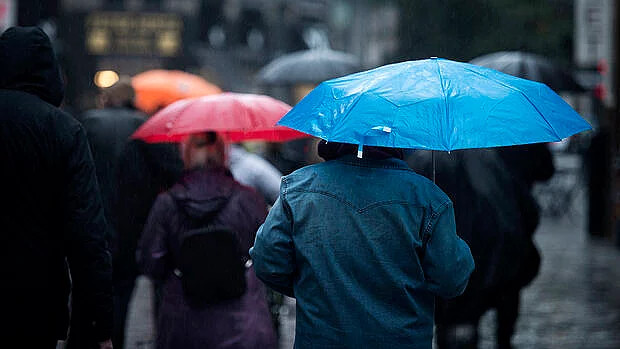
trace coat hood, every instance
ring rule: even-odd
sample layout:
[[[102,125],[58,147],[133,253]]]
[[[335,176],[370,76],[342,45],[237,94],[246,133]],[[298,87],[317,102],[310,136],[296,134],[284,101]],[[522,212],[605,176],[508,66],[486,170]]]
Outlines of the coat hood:
[[[49,37],[38,27],[13,27],[6,30],[0,37],[0,89],[15,90],[26,92],[37,96],[43,100],[55,106],[60,106],[64,96],[64,85],[62,80],[58,63]]]
[[[234,180],[229,170],[224,168],[214,168],[206,169],[196,169],[185,172],[179,184],[175,185],[170,191],[180,210],[193,219],[198,220],[206,220],[213,216],[224,207],[233,193],[234,185]]]
[[[346,155],[357,154],[358,146],[353,144],[333,142],[328,142],[324,140],[320,140],[317,146],[318,155],[326,161],[335,159]],[[392,157],[404,160],[404,151],[399,148],[394,148],[374,146],[363,146],[363,158],[378,159],[376,160],[386,159]]]

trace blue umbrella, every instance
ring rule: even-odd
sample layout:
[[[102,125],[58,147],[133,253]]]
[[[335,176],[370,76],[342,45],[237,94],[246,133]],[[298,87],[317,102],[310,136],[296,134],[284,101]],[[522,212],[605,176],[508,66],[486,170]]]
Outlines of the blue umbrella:
[[[363,145],[449,151],[458,149],[479,148],[557,141],[582,131],[592,129],[590,125],[558,95],[545,84],[520,78],[491,69],[470,64],[437,58],[392,64],[335,79],[325,81],[315,88],[280,120],[279,124],[330,141],[360,145],[360,157]]]

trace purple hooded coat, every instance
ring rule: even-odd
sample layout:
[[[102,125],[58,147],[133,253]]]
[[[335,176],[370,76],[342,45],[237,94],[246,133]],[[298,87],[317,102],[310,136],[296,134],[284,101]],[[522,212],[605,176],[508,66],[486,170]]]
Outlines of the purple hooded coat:
[[[157,322],[157,349],[178,348],[202,348],[268,349],[277,347],[277,341],[267,304],[264,285],[257,279],[252,268],[248,269],[247,278],[248,290],[240,299],[221,303],[199,310],[190,308],[184,299],[180,280],[173,273],[175,266],[175,257],[180,247],[179,234],[189,228],[190,224],[185,217],[189,216],[197,220],[218,211],[212,223],[225,225],[240,233],[240,242],[246,252],[253,245],[256,231],[265,218],[267,212],[264,201],[254,190],[235,181],[229,171],[224,168],[189,170],[177,184],[168,191],[158,196],[151,211],[139,244],[138,263],[143,273],[162,284],[162,299]]]

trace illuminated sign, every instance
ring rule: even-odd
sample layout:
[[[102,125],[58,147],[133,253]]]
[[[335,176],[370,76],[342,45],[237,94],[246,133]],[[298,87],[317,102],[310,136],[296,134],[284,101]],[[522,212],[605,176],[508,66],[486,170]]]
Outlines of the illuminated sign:
[[[93,12],[85,18],[85,42],[87,53],[94,55],[120,55],[174,57],[182,53],[183,20],[179,14],[165,13],[113,12]]]

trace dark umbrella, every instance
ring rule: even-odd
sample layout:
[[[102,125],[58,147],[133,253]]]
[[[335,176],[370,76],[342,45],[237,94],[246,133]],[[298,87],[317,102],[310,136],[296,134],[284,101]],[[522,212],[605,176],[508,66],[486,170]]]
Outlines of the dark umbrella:
[[[357,56],[344,52],[328,49],[310,49],[291,53],[283,55],[275,59],[262,68],[258,73],[257,78],[260,83],[267,85],[287,85],[301,83],[318,83],[330,79],[350,74],[358,71],[362,68],[360,62]]]
[[[575,80],[571,73],[557,66],[550,60],[542,56],[530,53],[518,51],[501,51],[480,56],[470,61],[471,64],[490,68],[519,77],[544,83],[556,91],[583,92],[587,90]]]

